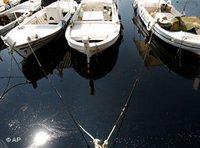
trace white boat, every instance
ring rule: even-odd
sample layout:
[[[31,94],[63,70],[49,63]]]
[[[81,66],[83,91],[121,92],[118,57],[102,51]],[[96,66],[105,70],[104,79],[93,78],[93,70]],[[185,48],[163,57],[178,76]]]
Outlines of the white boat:
[[[2,2],[0,2],[0,12],[2,12],[6,10],[6,4]]]
[[[21,0],[3,0],[5,4],[7,2],[10,7],[13,7],[21,3]]]
[[[8,32],[13,28],[18,25],[26,18],[32,14],[32,12],[39,10],[41,7],[41,0],[30,0],[23,3],[17,5],[1,13],[0,14],[0,35],[4,35]]]
[[[10,8],[15,6],[20,3],[21,0],[0,0],[0,12],[2,12]]]
[[[78,9],[77,10],[71,20],[69,24],[65,33],[65,36],[68,42],[69,46],[70,46],[78,51],[87,55],[88,63],[90,58],[93,54],[95,54],[101,52],[115,43],[120,35],[120,23],[118,11],[118,6],[117,2],[114,2],[114,0],[83,0],[79,5]]]
[[[4,43],[9,46],[10,51],[15,51],[20,55],[25,58],[26,58],[30,55],[35,51],[51,41],[57,37],[63,32],[64,34],[64,29],[66,29],[68,22],[72,15],[75,11],[77,4],[75,1],[71,0],[64,0],[60,1],[57,1],[52,3],[43,9],[37,12],[28,18],[24,20],[21,24],[13,29],[4,37],[3,38]]]
[[[157,0],[135,0],[133,4],[135,11],[142,21],[146,27],[146,28],[150,33],[151,31],[151,35],[155,34],[156,36],[165,42],[180,49],[188,50],[189,51],[197,54],[200,55],[200,20],[198,17],[194,16],[186,16],[182,14],[182,13],[178,11],[171,5],[171,1]]]

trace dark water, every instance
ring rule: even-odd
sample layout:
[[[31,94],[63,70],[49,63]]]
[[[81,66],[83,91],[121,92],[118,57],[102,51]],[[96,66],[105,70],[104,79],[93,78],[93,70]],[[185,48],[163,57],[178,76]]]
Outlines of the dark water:
[[[114,132],[109,141],[110,147],[123,148],[196,148],[200,147],[200,91],[193,88],[194,78],[199,76],[199,61],[196,56],[182,52],[180,56],[169,47],[165,47],[162,42],[158,42],[156,38],[152,41],[152,50],[148,56],[148,60],[144,62],[140,53],[136,46],[135,41],[143,39],[142,35],[138,34],[138,29],[132,20],[134,16],[132,5],[132,1],[120,1],[120,13],[123,27],[121,39],[114,46],[103,53],[91,59],[91,64],[88,70],[85,56],[80,54],[69,48],[64,38],[50,44],[38,51],[37,55],[47,76],[46,79],[43,72],[33,57],[23,61],[15,52],[12,57],[6,49],[1,51],[0,74],[0,90],[1,94],[5,94],[0,102],[0,148],[33,148],[37,147],[46,148],[81,148],[88,147],[74,123],[68,111],[72,113],[75,120],[79,123],[96,138],[104,141],[107,137],[116,121],[130,93],[133,84],[137,78],[141,78],[133,93],[133,95],[124,119]],[[188,1],[186,9],[186,14],[199,15],[199,0]],[[184,1],[176,1],[172,2],[180,11],[184,6]],[[92,148],[91,139],[85,134],[86,139]],[[61,102],[56,91],[60,93],[65,105]],[[34,137],[43,131],[38,140]],[[44,145],[40,146],[45,140],[45,136],[47,141]],[[153,58],[156,62],[151,62]],[[12,76],[9,80],[8,76]]]

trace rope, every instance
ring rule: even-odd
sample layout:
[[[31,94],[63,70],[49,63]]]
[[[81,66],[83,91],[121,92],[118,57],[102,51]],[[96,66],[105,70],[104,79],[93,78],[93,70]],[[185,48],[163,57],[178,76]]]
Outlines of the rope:
[[[115,125],[119,124],[119,128],[115,138],[116,140],[117,138],[118,137],[121,130],[121,126],[122,127],[126,112],[127,112],[129,106],[128,106],[130,102],[132,97],[133,97],[134,93],[135,90],[137,85],[139,84],[142,74],[143,70],[143,66],[142,66],[146,59],[148,54],[149,54],[149,47],[144,56],[143,62],[140,67],[139,71],[138,76],[135,80],[133,84],[130,92],[126,102],[119,117],[118,118],[118,119]],[[115,147],[116,142],[114,142],[113,147]],[[122,123],[119,123],[120,119],[122,119],[121,122]],[[146,44],[149,45],[151,44]]]
[[[0,79],[4,79],[7,78],[8,80],[6,87],[3,92],[2,92],[0,96],[0,100],[2,100],[7,93],[12,89],[20,85],[26,84],[30,84],[30,82],[28,82],[28,80],[25,82],[17,84],[14,85],[9,88],[8,88],[12,77],[13,78],[25,78],[21,76],[12,76],[12,71],[13,63],[13,59],[17,65],[17,66],[22,73],[21,67],[20,69],[18,62],[17,64],[17,61],[13,55],[13,51],[11,50],[10,54],[11,52],[11,58],[10,62],[11,60],[9,71],[10,69],[9,76],[4,76],[0,77]]]
[[[151,32],[150,37],[148,42],[147,42],[149,46],[151,43],[151,41],[153,36],[153,32]]]
[[[130,101],[131,101],[132,97],[136,87],[139,82],[139,78],[136,78],[136,80],[134,82],[128,97],[124,106],[122,109],[120,114],[116,122],[108,136],[106,140],[104,141],[103,146],[107,146],[108,144],[108,142],[113,133],[115,129],[119,123],[121,118],[125,115],[128,109]]]
[[[78,123],[75,119],[73,115],[69,109],[68,108],[63,99],[63,98],[54,85],[52,84],[50,79],[48,79],[47,75],[39,60],[35,54],[35,53],[32,48],[29,42],[29,38],[28,41],[29,48],[30,48],[40,67],[43,72],[47,78],[49,83],[52,87],[58,96],[61,102],[65,108],[66,109],[65,111],[69,114],[79,131],[81,135],[86,143],[88,148],[90,147],[83,133],[84,132],[92,139],[95,146],[95,147],[104,148],[108,146],[108,142],[113,133],[117,126],[120,122],[121,119],[124,118],[125,115],[128,109],[130,102],[133,97],[136,87],[139,83],[142,72],[142,65],[140,68],[140,72],[139,70],[138,76],[135,80],[131,88],[131,90],[129,94],[125,104],[120,113],[115,123],[108,136],[106,140],[104,140],[103,145],[99,145],[99,139],[96,139],[88,132],[79,124]],[[148,52],[146,52],[144,59],[145,60]],[[121,123],[122,126],[123,119]],[[120,125],[120,129],[121,127]]]
[[[186,6],[188,2],[188,0],[186,0],[185,3],[184,8],[183,6],[182,14],[186,15],[185,14],[185,12]]]
[[[12,73],[12,69],[13,61],[11,56],[9,71],[9,74],[7,83],[5,88],[2,93],[0,97],[0,100],[2,100],[5,95],[10,83]]]
[[[5,90],[5,91],[1,96],[0,100],[2,100],[6,94],[14,88],[21,85],[27,84],[31,84],[31,82],[24,82],[16,84]]]
[[[98,148],[107,148],[109,144],[109,140],[115,130],[118,125],[120,125],[119,129],[119,133],[118,131],[117,136],[118,136],[124,120],[123,120],[128,109],[130,102],[133,97],[134,93],[135,90],[137,85],[138,85],[142,74],[142,70],[143,66],[142,66],[144,62],[143,62],[140,67],[139,74],[138,72],[138,76],[134,81],[134,82],[132,86],[129,94],[125,104],[120,113],[115,123],[108,136],[106,140],[104,140],[103,145],[99,145],[99,139],[96,139],[80,125],[79,125],[82,130],[92,139],[95,146],[95,148],[97,147]],[[147,50],[144,57],[144,61],[145,61],[147,56],[149,52],[149,50]],[[121,124],[120,122],[121,120]]]
[[[11,54],[13,59],[14,59],[14,61],[16,64],[19,70],[23,73],[22,69],[20,68],[19,64],[16,59],[13,55],[14,54]]]
[[[59,99],[63,105],[65,109],[64,111],[69,114],[76,126],[81,135],[85,142],[88,148],[90,148],[89,144],[84,135],[82,131],[79,126],[79,124],[78,124],[70,110],[68,108],[64,101],[62,96],[56,88],[48,77],[47,74],[44,69],[36,55],[29,42],[29,39],[27,39],[29,48],[31,49],[31,51],[33,54],[36,60],[45,76],[47,78],[50,85],[54,90],[57,95],[58,95]]]
[[[1,76],[0,79],[4,79],[15,78],[25,78],[22,76]]]
[[[183,36],[179,47],[176,54],[178,54],[179,60],[179,67],[181,67],[182,66],[181,61],[181,47],[185,39],[188,38],[185,36],[187,35]]]

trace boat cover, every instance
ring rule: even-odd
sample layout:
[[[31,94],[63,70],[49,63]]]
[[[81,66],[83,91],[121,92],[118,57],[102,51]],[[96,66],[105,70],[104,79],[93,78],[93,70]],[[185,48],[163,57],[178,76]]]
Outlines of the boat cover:
[[[187,31],[196,30],[196,31],[200,29],[200,19],[198,17],[194,16],[183,16],[181,17],[176,17],[172,19],[172,26],[170,30],[173,31]]]

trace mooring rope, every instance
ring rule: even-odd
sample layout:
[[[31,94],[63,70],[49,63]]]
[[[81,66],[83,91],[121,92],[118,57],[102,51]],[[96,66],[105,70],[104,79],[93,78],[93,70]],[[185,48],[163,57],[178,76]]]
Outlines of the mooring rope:
[[[127,111],[131,100],[133,98],[134,92],[137,86],[137,84],[138,86],[143,72],[143,65],[146,59],[148,54],[149,54],[149,50],[150,50],[149,46],[151,42],[151,41],[147,43],[148,48],[146,49],[148,49],[145,53],[143,60],[143,63],[141,63],[138,74],[137,78],[133,81],[133,84],[127,99],[125,104],[122,110],[120,116],[119,114],[118,120],[117,120],[115,125],[118,125],[119,123],[119,128],[115,138],[116,140],[117,138],[118,137],[121,130],[122,125]],[[113,145],[114,148],[116,143],[116,141]],[[120,120],[121,122],[121,123],[119,122]]]
[[[29,42],[29,39],[27,39],[28,43],[28,45],[31,51],[40,67],[46,78],[47,78],[50,85],[54,90],[57,95],[58,95],[59,99],[63,105],[67,114],[69,114],[69,115],[73,121],[75,125],[80,133],[86,144],[88,148],[90,148],[89,144],[82,131],[80,128],[78,123],[69,109],[64,101],[62,96],[55,86],[53,84],[50,79],[49,79],[47,74],[42,65],[37,57],[37,56],[34,51]]]
[[[30,84],[30,83],[27,79],[26,82],[19,83],[14,85],[9,88],[9,85],[12,78],[25,78],[22,76],[14,76],[12,75],[13,63],[13,59],[14,61],[17,65],[17,66],[21,72],[22,72],[21,68],[20,68],[18,63],[14,56],[13,55],[13,51],[12,49],[10,53],[11,57],[10,62],[9,72],[9,76],[1,76],[0,79],[8,79],[8,81],[5,88],[1,94],[0,96],[0,100],[2,100],[7,93],[14,88],[21,85],[26,84]],[[3,44],[2,49],[4,46]]]
[[[12,56],[10,60],[10,65],[8,69],[9,73],[8,80],[6,86],[0,96],[0,100],[2,100],[6,93],[7,88],[8,89],[11,79],[12,73],[12,69],[13,63]]]
[[[113,133],[118,125],[120,124],[120,129],[121,128],[123,120],[122,119],[121,125],[120,122],[122,118],[124,118],[125,115],[127,111],[132,98],[133,98],[134,92],[136,88],[137,84],[138,85],[141,78],[142,72],[142,67],[143,63],[141,64],[139,72],[137,78],[133,81],[133,85],[132,86],[129,94],[126,100],[125,104],[122,109],[113,127],[108,135],[108,136],[101,147],[101,145],[99,145],[99,139],[96,139],[80,125],[75,119],[73,115],[65,103],[62,96],[56,88],[52,83],[50,79],[48,78],[46,73],[40,62],[31,46],[28,38],[28,43],[29,47],[31,50],[35,58],[41,69],[47,78],[49,83],[52,87],[58,96],[61,102],[66,110],[65,110],[70,116],[75,124],[81,135],[86,143],[88,148],[90,147],[89,144],[84,135],[83,132],[87,134],[93,141],[95,147],[104,148],[108,147],[108,142],[110,139]],[[145,62],[147,55],[149,53],[148,50],[145,54],[144,59]]]
[[[181,53],[182,49],[181,51],[182,47],[182,45],[184,41],[187,37],[185,33],[185,36],[182,37],[179,48],[178,49],[176,54],[178,54],[179,62],[179,67],[183,66],[182,65],[181,61],[182,55],[181,57],[182,51]]]
[[[21,76],[14,76],[12,75],[13,61],[12,59],[15,59],[13,60],[17,63],[15,58],[13,57],[13,53],[11,51],[11,57],[10,61],[9,74],[8,76],[4,76],[0,77],[0,79],[8,79],[8,81],[4,90],[1,94],[0,96],[0,100],[2,100],[6,94],[14,88],[18,86],[26,84],[30,84],[31,83],[27,80],[26,82],[19,83],[14,85],[10,87],[9,86],[10,83],[12,78],[25,78]],[[18,63],[17,66],[19,67]],[[20,67],[19,69],[21,70]]]
[[[23,76],[17,76],[11,75],[13,76],[0,76],[0,79],[7,79],[12,78],[21,79],[25,77]]]
[[[126,113],[128,109],[130,101],[131,101],[132,97],[137,85],[139,82],[139,78],[136,78],[136,80],[134,82],[128,97],[124,106],[121,111],[121,112],[118,117],[115,124],[114,125],[106,140],[104,142],[103,146],[109,145],[108,144],[108,142],[113,133],[117,126],[117,124],[118,126],[123,116],[125,116]]]
[[[21,85],[27,84],[31,84],[31,82],[21,82],[23,83],[18,83],[6,89],[5,91],[1,96],[0,100],[2,100],[6,94],[14,88]]]
[[[92,139],[95,146],[95,148],[97,147],[98,148],[108,148],[109,142],[109,140],[114,132],[117,126],[119,125],[119,132],[117,133],[117,137],[118,136],[124,120],[123,120],[127,111],[132,98],[133,98],[134,92],[136,88],[140,81],[142,75],[143,69],[143,65],[145,60],[146,60],[148,54],[150,49],[148,48],[148,49],[145,53],[143,61],[143,63],[141,63],[141,66],[140,66],[137,78],[133,81],[133,85],[132,86],[129,94],[126,100],[125,104],[122,109],[116,121],[107,138],[108,139],[105,139],[102,146],[99,143],[99,139],[96,138],[96,139],[86,130],[80,125],[79,125],[84,132]],[[150,42],[149,41],[149,44],[146,45],[149,46]],[[121,124],[120,122],[121,120]]]
[[[186,5],[187,7],[188,0],[186,0],[182,11],[182,14],[185,15]]]
[[[16,64],[19,70],[23,73],[22,69],[20,68],[19,64],[16,59],[13,55],[12,53],[11,55],[14,60],[14,61]]]

